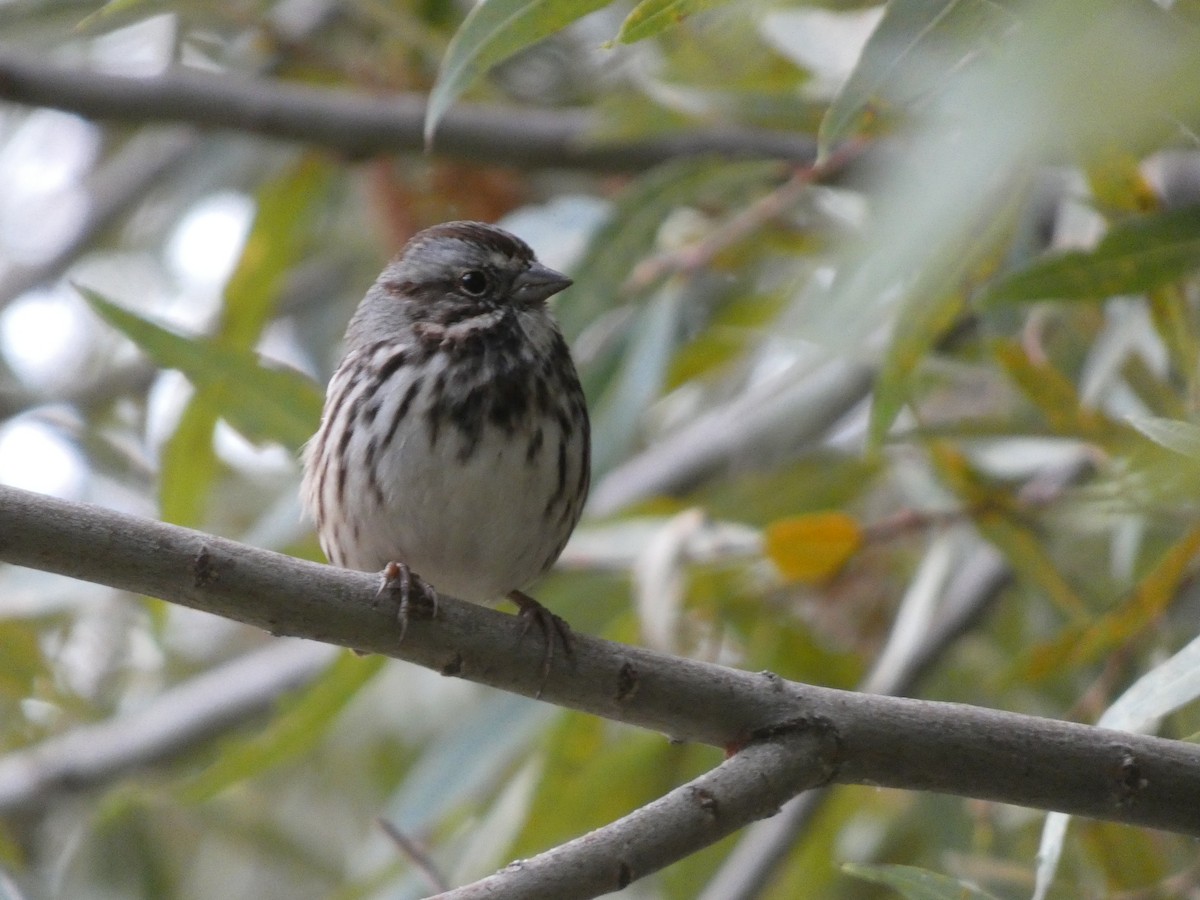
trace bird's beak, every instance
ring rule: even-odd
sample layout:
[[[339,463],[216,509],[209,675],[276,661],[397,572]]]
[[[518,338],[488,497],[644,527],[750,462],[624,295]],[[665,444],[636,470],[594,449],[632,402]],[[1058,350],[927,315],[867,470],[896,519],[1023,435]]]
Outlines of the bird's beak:
[[[531,304],[543,302],[572,284],[572,279],[538,262],[533,262],[526,270],[517,276],[513,285],[513,295],[519,302]]]

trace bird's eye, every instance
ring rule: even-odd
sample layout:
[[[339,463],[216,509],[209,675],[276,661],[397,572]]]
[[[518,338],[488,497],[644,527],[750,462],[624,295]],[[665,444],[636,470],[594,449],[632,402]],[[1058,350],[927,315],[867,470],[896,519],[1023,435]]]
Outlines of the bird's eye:
[[[468,270],[460,275],[459,280],[459,284],[466,293],[475,296],[479,296],[483,294],[488,286],[488,278],[481,270]]]

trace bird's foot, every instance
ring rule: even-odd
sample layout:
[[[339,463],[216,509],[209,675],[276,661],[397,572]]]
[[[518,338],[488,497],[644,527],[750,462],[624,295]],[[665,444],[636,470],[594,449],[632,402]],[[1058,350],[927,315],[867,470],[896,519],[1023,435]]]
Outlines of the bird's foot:
[[[527,633],[532,624],[536,624],[544,637],[545,647],[541,670],[541,678],[535,699],[540,699],[554,656],[554,648],[556,641],[561,644],[565,655],[569,660],[573,655],[574,638],[570,626],[560,617],[553,613],[535,599],[521,591],[515,589],[506,596],[519,607],[519,616],[523,620],[522,637]]]
[[[438,595],[435,589],[413,572],[406,563],[389,562],[381,572],[381,583],[376,596],[377,601],[387,594],[394,594],[398,601],[396,618],[400,629],[399,642],[403,641],[411,614],[419,607],[421,614],[430,619],[436,618],[438,611]]]

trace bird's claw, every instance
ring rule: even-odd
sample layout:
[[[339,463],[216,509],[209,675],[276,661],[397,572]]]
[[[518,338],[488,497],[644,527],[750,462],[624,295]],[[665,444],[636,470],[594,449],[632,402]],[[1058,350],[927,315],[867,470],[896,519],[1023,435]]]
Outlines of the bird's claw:
[[[535,599],[521,591],[515,590],[507,595],[519,607],[519,616],[523,620],[522,637],[528,632],[531,626],[536,623],[544,638],[545,646],[541,670],[541,677],[535,699],[540,699],[553,661],[555,642],[561,643],[566,658],[572,658],[574,651],[574,639],[572,631],[566,621],[549,610]]]
[[[438,611],[438,596],[436,590],[416,574],[405,563],[389,562],[381,572],[381,583],[376,596],[376,602],[388,594],[395,594],[398,602],[396,616],[400,631],[398,642],[402,642],[406,633],[410,615],[414,608],[419,606],[428,610],[428,619],[436,618]]]

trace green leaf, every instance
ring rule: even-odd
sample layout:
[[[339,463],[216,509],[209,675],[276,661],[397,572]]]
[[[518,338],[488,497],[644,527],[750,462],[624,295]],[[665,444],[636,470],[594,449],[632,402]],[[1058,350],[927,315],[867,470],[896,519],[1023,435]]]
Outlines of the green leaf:
[[[321,740],[340,714],[363,686],[381,670],[388,658],[380,656],[360,657],[344,651],[321,677],[287,704],[267,727],[250,737],[229,742],[212,764],[183,789],[184,800],[201,803],[230,786],[256,776],[289,760],[305,755]]]
[[[630,44],[653,36],[678,24],[690,15],[725,4],[730,0],[643,0],[630,13],[623,22],[617,37],[620,43]]]
[[[1007,205],[1001,200],[980,210],[974,218],[978,225],[947,236],[942,246],[930,252],[917,273],[901,292],[893,330],[876,382],[869,423],[870,447],[879,447],[907,399],[912,375],[926,355],[959,318],[965,305],[965,286],[973,269],[978,268],[1002,244],[1018,208],[1017,199],[1025,193],[1014,184],[1009,192]]]
[[[1112,227],[1094,250],[1066,252],[1042,259],[994,283],[982,298],[982,302],[995,305],[1031,302],[1048,298],[1097,300],[1116,295],[1142,293],[1176,280],[1200,268],[1200,205],[1127,219]]]
[[[630,346],[614,379],[593,412],[594,434],[592,452],[593,472],[602,474],[616,463],[634,443],[646,407],[657,398],[665,381],[667,369],[680,337],[679,319],[687,296],[684,283],[676,279],[665,284],[654,299],[641,310],[633,329]]]
[[[150,16],[155,8],[165,6],[160,0],[110,0],[98,9],[83,17],[75,27],[76,32],[83,33],[97,31],[102,27],[111,27],[123,24],[139,15],[143,18]]]
[[[181,370],[198,388],[212,391],[212,408],[249,439],[257,441],[277,441],[292,449],[297,449],[315,432],[323,403],[321,392],[313,382],[294,370],[268,367],[251,350],[238,350],[222,345],[211,339],[185,337],[123,308],[90,289],[78,288],[99,315],[132,340],[160,367]]]
[[[425,121],[425,140],[429,145],[440,120],[450,106],[479,78],[495,65],[588,14],[607,5],[610,0],[485,0],[472,9],[450,43],[428,102]]]
[[[961,290],[954,289],[937,296],[926,296],[919,292],[911,292],[898,316],[885,357],[875,383],[869,421],[869,445],[874,448],[881,446],[892,424],[908,398],[910,377],[935,341],[949,329],[962,311],[965,301]]]
[[[933,442],[927,448],[940,480],[958,496],[964,507],[972,511],[972,521],[982,536],[1000,550],[1006,561],[1020,577],[1037,587],[1072,622],[1087,621],[1088,607],[1072,585],[1062,574],[1047,550],[1043,538],[1024,522],[1014,510],[1011,496],[1001,488],[990,487],[974,470],[963,453],[945,443]]]
[[[1167,449],[1196,460],[1200,460],[1200,426],[1190,422],[1151,416],[1132,415],[1127,417],[1129,424],[1146,437]]]
[[[86,294],[96,311],[138,344],[158,365],[183,371],[198,389],[182,415],[179,427],[163,448],[159,482],[160,513],[165,520],[186,525],[201,525],[213,482],[221,469],[211,442],[217,419],[223,417],[247,438],[258,442],[276,440],[295,451],[313,432],[320,415],[319,394],[299,373],[264,367],[251,351],[273,313],[288,272],[303,253],[313,217],[305,213],[322,198],[334,172],[332,165],[316,157],[304,157],[276,178],[267,181],[257,192],[255,221],[243,247],[237,267],[226,286],[221,318],[212,338],[186,338],[107,302],[96,294]]]
[[[580,713],[566,712],[549,735],[542,753],[545,761],[543,775],[524,829],[510,852],[517,858],[532,854],[614,820],[660,796],[676,784],[691,779],[713,764],[713,750],[692,745],[670,744],[646,732],[631,732],[614,741],[611,729],[602,721]]]
[[[907,900],[995,900],[994,896],[968,883],[948,876],[911,866],[891,865],[869,865],[846,863],[841,867],[846,873],[863,880],[891,887]]]
[[[721,205],[734,200],[743,204],[746,197],[786,174],[786,169],[775,163],[754,162],[734,163],[717,158],[685,159],[659,166],[624,188],[607,223],[593,235],[584,257],[572,273],[575,284],[554,309],[565,335],[573,341],[586,326],[620,303],[626,293],[626,282],[638,263],[654,252],[658,232],[665,218],[681,205],[703,203]]]
[[[865,45],[859,62],[831,104],[819,128],[818,141],[822,157],[836,144],[850,135],[859,124],[876,112],[908,103],[925,93],[930,85],[941,84],[970,56],[975,55],[987,40],[999,34],[1013,22],[1013,16],[993,0],[892,0],[886,7],[882,19]]]
[[[164,521],[193,527],[202,523],[210,487],[214,483],[221,468],[213,444],[213,431],[219,416],[207,398],[198,395],[183,410],[178,426],[162,448],[159,472],[159,514]]]
[[[1178,595],[1193,559],[1200,548],[1200,527],[1192,529],[1166,551],[1126,598],[1113,609],[1092,620],[1084,620],[1066,629],[1054,640],[1033,648],[1021,670],[1021,677],[1030,680],[1037,680],[1065,671],[1071,671],[1095,663],[1121,646],[1128,646],[1137,635],[1160,621],[1165,610]]]
[[[256,195],[256,212],[253,225],[242,249],[238,264],[225,287],[222,316],[215,334],[217,341],[234,347],[247,348],[254,346],[273,313],[287,274],[301,256],[311,229],[310,208],[324,196],[334,173],[333,166],[314,156],[304,158],[282,175],[262,185]]]
[[[34,680],[46,674],[47,665],[38,642],[38,634],[28,623],[17,620],[0,622],[0,699],[14,703],[34,694]],[[8,739],[12,734],[2,736]]]

